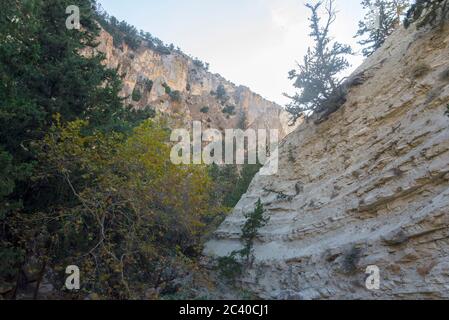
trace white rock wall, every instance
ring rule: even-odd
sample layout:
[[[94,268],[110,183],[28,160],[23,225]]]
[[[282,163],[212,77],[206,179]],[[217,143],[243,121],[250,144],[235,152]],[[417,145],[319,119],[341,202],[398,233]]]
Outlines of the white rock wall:
[[[365,72],[366,82],[350,89],[347,103],[327,121],[317,125],[312,122],[303,124],[286,138],[280,150],[280,170],[276,176],[256,176],[248,192],[206,246],[205,253],[213,257],[224,255],[240,247],[239,236],[245,212],[252,211],[257,200],[261,199],[270,218],[269,224],[261,230],[255,246],[255,260],[242,279],[242,285],[250,288],[264,298],[285,299],[366,299],[449,298],[449,118],[443,115],[449,102],[449,77],[444,78],[440,75],[449,69],[449,29],[438,32],[425,30],[398,30],[380,50],[366,61],[355,73]],[[366,269],[370,264],[380,267],[381,290],[371,291],[365,287]],[[429,66],[431,71],[417,78],[413,75],[417,65]]]

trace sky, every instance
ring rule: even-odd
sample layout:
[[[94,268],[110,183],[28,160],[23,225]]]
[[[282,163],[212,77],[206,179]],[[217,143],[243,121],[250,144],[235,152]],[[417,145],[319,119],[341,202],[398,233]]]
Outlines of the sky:
[[[139,30],[144,30],[166,42],[180,47],[182,51],[210,64],[210,71],[219,74],[238,85],[244,85],[265,98],[285,106],[289,101],[282,93],[292,94],[296,91],[288,77],[288,72],[296,67],[296,63],[301,61],[311,43],[309,36],[309,11],[304,5],[306,0],[153,0],[99,0],[99,2],[108,13],[135,26]],[[360,4],[361,0],[336,0],[338,15],[332,33],[333,38],[340,42],[351,45],[358,54],[349,58],[352,66],[348,73],[359,65],[363,61],[357,41],[354,37],[358,24],[364,14]]]

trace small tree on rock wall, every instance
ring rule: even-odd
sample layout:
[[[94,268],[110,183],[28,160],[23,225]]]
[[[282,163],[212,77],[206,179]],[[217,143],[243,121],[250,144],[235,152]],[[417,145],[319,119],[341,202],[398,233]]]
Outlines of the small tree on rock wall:
[[[292,116],[292,121],[294,122],[304,115],[308,115],[314,112],[320,112],[325,110],[329,101],[340,92],[339,88],[342,82],[338,75],[350,66],[345,56],[353,53],[350,46],[331,41],[330,29],[336,18],[336,12],[334,6],[334,0],[328,0],[325,4],[325,15],[326,19],[324,24],[321,23],[320,10],[323,4],[321,1],[314,5],[310,4],[305,4],[311,11],[310,25],[311,31],[310,36],[314,39],[314,44],[313,48],[309,48],[302,64],[298,65],[299,69],[290,71],[289,75],[289,79],[295,81],[293,85],[301,91],[293,96],[285,95],[293,101],[287,106],[287,110]]]
[[[262,204],[260,198],[257,203],[254,211],[249,213],[250,214],[245,215],[246,221],[242,228],[242,233],[241,240],[243,241],[244,247],[240,252],[241,256],[249,260],[253,250],[254,241],[258,235],[259,229],[265,226],[269,222],[269,218],[264,218],[264,208]]]
[[[441,26],[449,15],[449,0],[416,0],[407,13],[406,18],[403,23],[407,29],[413,22],[418,22],[417,27],[418,29],[423,27],[427,25],[435,25],[439,19]]]
[[[359,29],[355,37],[367,37],[358,42],[365,48],[362,51],[364,56],[369,56],[382,46],[385,41],[401,23],[401,18],[404,12],[409,5],[410,0],[362,0],[362,6],[367,12],[363,20],[359,22]]]
[[[243,262],[248,263],[253,253],[254,240],[256,239],[260,228],[266,226],[269,221],[269,217],[264,217],[264,213],[265,211],[261,200],[259,199],[255,206],[255,210],[245,215],[246,220],[241,229],[241,241],[244,247],[240,250],[231,252],[228,256],[222,257],[218,259],[218,268],[222,276],[231,280],[239,276],[243,270]],[[238,257],[245,260],[241,262]]]

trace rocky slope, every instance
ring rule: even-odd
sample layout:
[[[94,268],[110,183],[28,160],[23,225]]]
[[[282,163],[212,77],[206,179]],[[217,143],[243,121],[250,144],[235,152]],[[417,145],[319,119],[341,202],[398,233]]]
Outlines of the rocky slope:
[[[178,120],[178,125],[189,125],[193,120],[202,121],[205,127],[218,129],[243,128],[255,128],[279,129],[281,138],[292,131],[292,127],[288,126],[288,115],[280,106],[263,98],[244,86],[237,86],[217,74],[210,73],[202,66],[197,64],[193,59],[178,51],[174,51],[170,54],[162,54],[145,46],[145,42],[136,50],[130,49],[125,43],[119,48],[113,45],[113,37],[102,29],[99,39],[98,51],[103,52],[106,56],[106,64],[112,68],[119,68],[119,72],[124,76],[123,81],[124,85],[122,95],[128,97],[125,102],[136,108],[150,106],[159,112],[169,115],[171,119]],[[220,97],[215,93],[221,84],[225,90],[225,97]],[[137,99],[132,98],[133,92],[138,92],[142,96]],[[173,94],[168,94],[167,89]],[[204,112],[206,106],[208,111]],[[230,111],[226,113],[226,108]]]
[[[398,30],[377,53],[368,59],[355,73],[364,79],[350,89],[347,102],[325,122],[316,124],[311,121],[304,123],[286,138],[280,148],[279,174],[272,176],[256,176],[249,190],[206,247],[205,253],[210,256],[223,256],[240,247],[239,236],[245,213],[253,210],[257,199],[261,199],[271,220],[262,230],[255,246],[255,260],[242,279],[244,286],[250,288],[264,298],[287,299],[366,299],[449,298],[449,118],[443,115],[449,102],[449,31],[447,26],[444,31],[414,30]],[[365,287],[366,267],[374,264],[380,268],[380,290],[369,290]]]

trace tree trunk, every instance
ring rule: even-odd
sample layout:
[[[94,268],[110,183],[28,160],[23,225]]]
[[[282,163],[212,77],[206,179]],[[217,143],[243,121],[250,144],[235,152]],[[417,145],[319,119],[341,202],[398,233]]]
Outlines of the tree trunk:
[[[34,291],[33,300],[37,300],[40,286],[45,273],[47,261],[48,260],[44,260],[43,265],[40,272],[36,282],[36,286]]]

